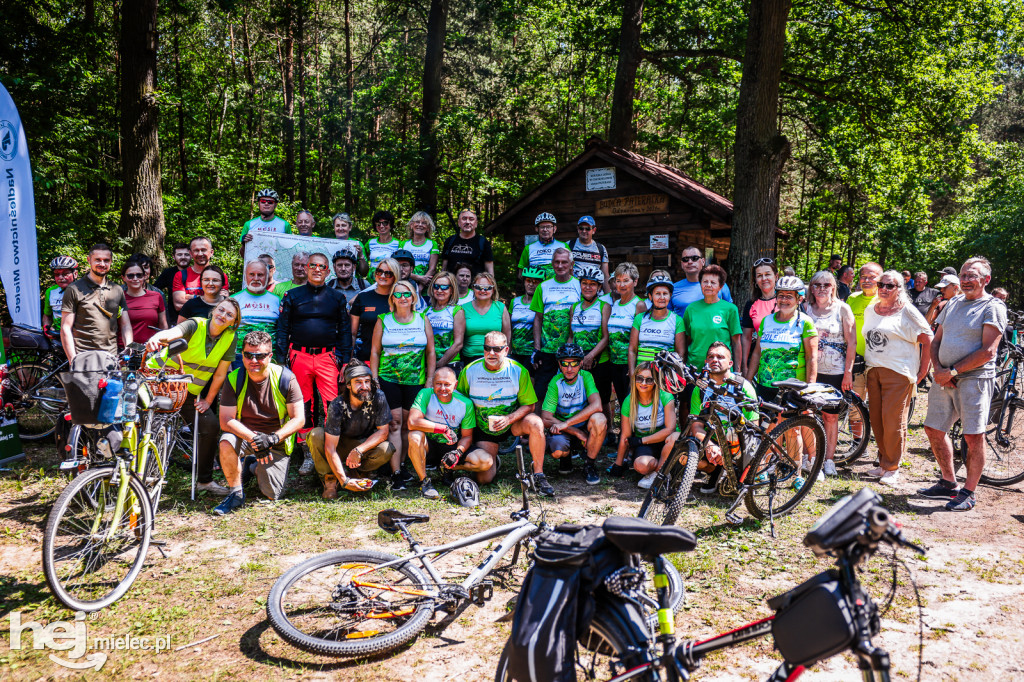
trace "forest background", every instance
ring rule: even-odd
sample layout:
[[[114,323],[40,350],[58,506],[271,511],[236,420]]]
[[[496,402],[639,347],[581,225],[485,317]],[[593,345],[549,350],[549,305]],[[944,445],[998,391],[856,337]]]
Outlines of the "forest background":
[[[853,263],[875,258],[889,268],[934,271],[979,253],[993,260],[995,285],[1006,286],[1017,306],[1024,303],[1024,10],[1019,0],[473,0],[120,0],[1,0],[6,39],[0,43],[0,76],[20,109],[33,163],[41,266],[61,252],[82,258],[90,242],[109,241],[121,258],[138,249],[162,257],[173,243],[201,233],[214,237],[218,262],[238,272],[237,239],[242,223],[254,214],[253,193],[268,185],[283,195],[277,213],[292,221],[300,207],[310,208],[326,237],[333,213],[348,211],[365,238],[373,211],[392,210],[401,230],[413,211],[422,206],[435,215],[442,238],[454,230],[454,217],[463,206],[477,209],[482,226],[579,152],[592,134],[679,168],[736,202],[743,228],[775,221],[790,236],[780,243],[780,259],[806,275],[824,266],[833,251]],[[741,263],[745,265],[773,225],[761,225]],[[752,181],[750,153],[761,153],[765,177]],[[768,84],[757,101],[741,89]],[[498,259],[509,258],[509,245],[498,243]]]

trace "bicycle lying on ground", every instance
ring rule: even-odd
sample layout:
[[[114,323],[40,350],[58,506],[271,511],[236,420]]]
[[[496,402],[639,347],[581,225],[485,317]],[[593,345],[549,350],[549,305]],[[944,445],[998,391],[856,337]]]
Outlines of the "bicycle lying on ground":
[[[740,524],[743,518],[735,512],[742,502],[754,517],[774,522],[774,517],[790,513],[810,492],[824,461],[825,433],[816,408],[802,393],[810,385],[796,380],[778,382],[780,405],[746,399],[739,391],[743,380],[735,377],[722,386],[714,386],[705,375],[684,364],[678,354],[662,351],[655,360],[662,389],[671,393],[681,393],[687,383],[694,383],[703,394],[710,393],[701,415],[689,415],[682,426],[682,432],[674,449],[658,473],[640,508],[638,517],[664,525],[673,525],[689,495],[701,453],[711,440],[720,444],[725,464],[718,481],[718,494],[735,498],[725,515],[729,523]],[[744,409],[760,411],[763,424],[747,420],[742,413]],[[699,442],[692,434],[694,424],[703,424],[706,436]],[[805,477],[800,474],[801,459],[806,456],[812,467]],[[784,419],[774,424],[778,414]]]
[[[532,521],[528,492],[533,486],[532,475],[525,466],[522,446],[516,447],[517,475],[522,491],[522,508],[511,514],[512,522],[440,546],[422,547],[409,529],[410,525],[430,521],[426,514],[410,514],[391,509],[378,513],[378,525],[388,533],[401,533],[413,553],[401,557],[376,551],[347,550],[329,552],[307,560],[291,568],[274,583],[267,602],[267,615],[273,629],[287,642],[307,652],[336,656],[367,656],[389,652],[416,638],[436,612],[442,616],[431,630],[440,631],[458,617],[471,603],[480,606],[493,596],[493,583],[488,577],[508,552],[514,550],[509,567],[516,566],[521,547],[529,547],[536,536],[548,528],[543,510],[538,521]],[[433,562],[456,550],[499,540],[498,545],[459,584],[445,579],[435,567]],[[674,568],[667,575],[668,602],[677,605],[684,596],[683,580]],[[653,619],[657,603],[652,594],[637,596],[647,607],[647,617]]]
[[[47,584],[60,602],[70,609],[90,612],[105,608],[122,597],[140,573],[149,547],[165,479],[170,440],[166,429],[153,430],[155,414],[176,409],[175,401],[168,397],[153,395],[148,386],[171,381],[189,382],[189,375],[169,375],[163,371],[150,378],[127,369],[120,372],[123,376],[121,430],[122,442],[119,448],[108,439],[109,429],[78,428],[73,460],[64,468],[80,471],[58,498],[48,516],[42,543],[42,561]],[[180,353],[187,347],[187,342],[174,342],[168,349],[169,355]]]
[[[677,642],[674,632],[674,610],[665,594],[659,591],[659,627],[656,634],[647,625],[635,597],[646,577],[632,570],[629,563],[607,575],[593,592],[584,596],[595,604],[592,620],[584,625],[575,641],[574,665],[585,679],[617,682],[626,680],[679,682],[689,680],[707,654],[771,634],[784,661],[768,679],[772,682],[794,681],[812,664],[848,651],[855,656],[864,680],[890,681],[889,654],[871,643],[880,630],[879,608],[857,578],[857,569],[875,554],[880,543],[909,548],[923,555],[925,550],[905,540],[876,493],[866,488],[839,501],[810,528],[803,541],[818,557],[829,556],[836,558],[836,567],[815,576],[790,591],[767,600],[774,615],[706,639]],[[641,555],[654,563],[656,576],[669,564],[663,554],[692,550],[697,542],[692,533],[678,528],[655,526],[642,521],[611,518],[603,524],[605,538],[625,555]],[[495,675],[498,682],[555,679],[551,676],[515,674],[527,664],[543,662],[514,660],[504,652]],[[517,623],[514,619],[510,644],[516,641]]]

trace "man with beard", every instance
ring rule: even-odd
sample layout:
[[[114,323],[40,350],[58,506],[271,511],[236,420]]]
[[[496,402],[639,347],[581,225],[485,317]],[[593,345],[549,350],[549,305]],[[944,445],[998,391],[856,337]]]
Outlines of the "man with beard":
[[[174,276],[172,287],[172,304],[177,311],[190,299],[203,294],[201,278],[203,272],[210,263],[213,255],[213,245],[211,240],[204,236],[197,236],[192,239],[189,245],[190,252],[192,259],[192,264]],[[224,273],[223,295],[227,296],[229,292],[229,279]]]
[[[118,323],[126,345],[131,345],[134,337],[127,309],[126,299],[122,288],[106,279],[112,260],[112,251],[108,245],[100,243],[91,247],[87,260],[89,272],[69,285],[65,291],[62,302],[60,335],[63,347],[69,361],[73,361],[78,352],[90,350],[106,351],[113,354],[117,353]]]
[[[163,270],[154,283],[155,287],[163,292],[167,303],[169,320],[177,320],[178,310],[173,304],[173,294],[172,289],[174,278],[189,267],[191,260],[191,253],[188,243],[180,242],[174,245],[173,256],[174,263]]]
[[[231,296],[239,303],[241,311],[241,322],[236,333],[238,340],[238,353],[232,368],[236,369],[242,366],[242,351],[245,337],[252,331],[264,331],[273,337],[276,332],[276,325],[281,305],[281,299],[276,295],[266,290],[270,272],[268,266],[262,260],[253,260],[246,264],[244,271],[245,289]]]
[[[373,379],[370,368],[356,358],[346,366],[339,396],[330,402],[325,426],[308,432],[307,442],[316,470],[324,485],[323,499],[335,499],[339,487],[352,491],[365,490],[351,477],[352,472],[365,475],[390,463],[395,448],[387,441],[391,414],[386,398]]]

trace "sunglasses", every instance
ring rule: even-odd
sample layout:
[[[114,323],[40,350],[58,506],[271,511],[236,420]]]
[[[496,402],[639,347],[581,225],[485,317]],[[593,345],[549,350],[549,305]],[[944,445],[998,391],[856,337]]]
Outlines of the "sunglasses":
[[[412,298],[414,293],[406,291],[399,291],[392,294],[393,298],[398,299]]]
[[[379,269],[375,271],[375,277],[394,278],[394,273],[387,271]]]
[[[442,291],[446,291],[450,289],[451,288],[451,284],[435,284],[431,287],[435,290]]]
[[[125,279],[130,280],[135,280],[144,279],[145,275],[141,273],[139,274],[128,274],[124,276]]]
[[[313,263],[315,264],[310,264],[307,266],[311,269],[322,270],[327,270],[328,266],[325,264],[317,263]]]
[[[593,226],[586,224],[581,224],[577,226],[577,229],[581,231],[585,230],[589,231],[595,229],[594,226]]]
[[[579,359],[570,359],[564,360],[559,361],[560,366],[568,368],[579,366],[581,362]]]
[[[383,221],[378,221],[374,224],[377,226],[388,226],[391,224],[387,221],[385,221],[381,220]]]
[[[877,288],[884,290],[892,290],[897,289],[899,285],[894,283],[878,283]]]
[[[499,353],[505,350],[507,346],[496,346],[484,345],[483,348],[485,352]]]
[[[828,283],[814,283],[811,285],[813,288],[822,289],[828,289],[832,288],[832,284]]]
[[[653,385],[655,382],[653,378],[649,377],[637,376],[635,379],[635,383],[638,385]]]
[[[272,354],[268,352],[259,352],[255,353],[251,352],[243,351],[242,355],[245,359],[252,360],[261,361],[269,357]]]
[[[274,204],[278,203],[275,200],[267,198],[263,198],[259,199],[258,203],[263,204]]]
[[[682,256],[680,259],[681,262],[695,262],[703,259],[703,256]]]
[[[756,260],[754,264],[754,268],[764,265],[774,265],[774,260],[770,258],[761,258]]]
[[[487,292],[491,291],[495,288],[490,285],[473,285],[473,288],[478,291]]]

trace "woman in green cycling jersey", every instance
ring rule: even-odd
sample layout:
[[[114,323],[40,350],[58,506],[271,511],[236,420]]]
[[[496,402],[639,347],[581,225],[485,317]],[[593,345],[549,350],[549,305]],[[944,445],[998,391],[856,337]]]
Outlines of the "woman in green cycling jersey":
[[[524,291],[523,295],[514,297],[511,303],[510,320],[512,332],[510,352],[509,357],[526,367],[531,366],[531,357],[534,349],[533,328],[535,317],[535,313],[530,307],[535,291],[545,277],[544,272],[538,269],[528,267],[523,270],[522,274]]]
[[[439,255],[439,250],[435,241],[431,238],[435,228],[434,222],[430,215],[423,211],[419,211],[411,217],[406,229],[407,240],[403,241],[400,248],[410,251],[414,258],[414,265],[413,272],[409,278],[420,286],[422,291],[429,284],[436,271]]]
[[[607,301],[602,299],[604,279],[604,274],[598,267],[586,266],[580,272],[579,279],[581,291],[581,300],[570,307],[570,333],[568,343],[574,343],[584,351],[585,355],[582,361],[582,369],[590,372],[594,380],[602,405],[609,404],[611,393],[611,379],[609,366],[608,335],[607,327],[611,309]]]
[[[650,488],[657,472],[670,454],[679,434],[676,430],[676,418],[675,399],[671,394],[659,389],[655,378],[653,362],[642,362],[637,365],[630,394],[623,402],[621,412],[621,430],[616,461],[608,471],[611,476],[621,477],[624,472],[626,454],[631,451],[633,456],[633,468],[644,476],[637,485],[645,489]]]
[[[436,362],[437,367],[450,366],[457,357],[464,343],[465,321],[463,310],[455,301],[457,290],[454,274],[442,270],[433,277],[430,286],[430,305],[424,312],[431,325],[434,335],[435,352],[441,355]]]
[[[654,359],[658,352],[665,350],[677,352],[682,358],[686,357],[683,320],[669,309],[674,286],[669,273],[663,270],[655,270],[648,279],[647,286],[649,305],[648,311],[635,315],[630,335],[629,356],[629,374],[633,374],[638,361],[648,362]]]

